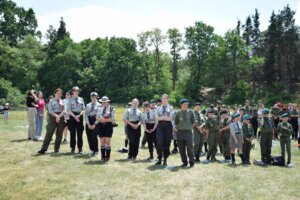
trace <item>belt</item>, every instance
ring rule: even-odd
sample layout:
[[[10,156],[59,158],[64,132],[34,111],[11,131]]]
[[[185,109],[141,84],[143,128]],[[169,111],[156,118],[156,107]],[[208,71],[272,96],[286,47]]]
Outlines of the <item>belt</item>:
[[[62,113],[60,112],[54,112],[58,115],[60,115]]]

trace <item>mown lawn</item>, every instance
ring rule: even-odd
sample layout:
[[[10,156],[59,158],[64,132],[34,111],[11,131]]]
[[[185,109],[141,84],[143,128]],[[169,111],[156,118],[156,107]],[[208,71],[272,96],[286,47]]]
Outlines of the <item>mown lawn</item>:
[[[241,166],[231,167],[226,164],[215,163],[207,164],[197,164],[193,169],[181,169],[177,166],[181,164],[179,155],[171,155],[168,167],[155,167],[153,163],[145,161],[148,156],[148,151],[141,148],[137,161],[126,161],[127,154],[118,153],[117,149],[124,145],[123,125],[121,121],[121,115],[124,109],[117,109],[119,127],[114,130],[111,161],[103,165],[98,158],[91,158],[87,155],[89,151],[85,133],[84,137],[84,156],[71,155],[69,145],[62,145],[59,156],[53,155],[53,143],[49,148],[48,154],[41,156],[35,155],[42,143],[27,141],[27,126],[26,113],[21,111],[12,112],[9,125],[4,124],[1,119],[0,126],[0,199],[119,199],[238,199],[299,199],[300,184],[300,159],[295,140],[292,145],[292,161],[295,167],[291,168],[270,166],[266,167],[252,166]],[[255,140],[256,148],[251,154],[251,159],[260,159],[258,142]],[[274,155],[279,155],[280,150],[278,140],[272,151]]]

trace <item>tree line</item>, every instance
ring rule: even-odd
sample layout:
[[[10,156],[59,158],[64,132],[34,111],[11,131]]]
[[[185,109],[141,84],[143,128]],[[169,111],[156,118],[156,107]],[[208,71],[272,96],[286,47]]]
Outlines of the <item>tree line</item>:
[[[33,9],[26,10],[10,0],[0,0],[0,7],[0,103],[8,101],[17,105],[23,101],[26,90],[33,89],[42,90],[46,96],[52,94],[54,89],[58,87],[67,90],[77,84],[82,90],[82,96],[88,99],[90,91],[96,91],[101,95],[107,95],[115,102],[127,102],[134,97],[145,100],[158,98],[161,93],[169,93],[173,103],[184,97],[194,101],[214,101],[220,98],[229,104],[241,104],[247,99],[262,100],[267,104],[272,104],[277,100],[288,101],[295,97],[300,70],[299,64],[300,58],[299,27],[295,25],[295,12],[287,5],[281,10],[272,13],[267,30],[260,30],[260,14],[257,9],[246,18],[245,22],[238,20],[236,28],[228,31],[222,36],[215,33],[213,27],[201,21],[197,21],[191,26],[185,28],[185,32],[181,32],[177,27],[171,28],[165,33],[160,28],[154,28],[138,34],[136,39],[121,37],[86,39],[78,43],[73,41],[62,17],[59,22],[60,26],[57,30],[51,25],[45,34],[46,43],[42,42],[42,33],[37,31],[38,25]],[[171,48],[166,52],[161,49],[168,43]],[[202,91],[208,88],[212,89],[208,96]]]

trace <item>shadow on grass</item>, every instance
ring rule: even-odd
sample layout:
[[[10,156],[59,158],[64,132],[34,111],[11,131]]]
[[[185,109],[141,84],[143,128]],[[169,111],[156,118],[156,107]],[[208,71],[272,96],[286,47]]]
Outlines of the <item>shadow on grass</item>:
[[[124,163],[127,162],[131,162],[132,160],[126,158],[124,159],[118,159],[114,161],[116,162]]]
[[[25,139],[15,139],[17,140],[12,140],[9,142],[16,142],[20,143],[21,142],[31,141],[33,140]]]
[[[100,160],[90,160],[83,163],[85,165],[105,165],[106,163]]]
[[[152,166],[148,166],[147,169],[151,171],[164,170],[165,170],[167,166],[161,165],[150,165]]]
[[[90,157],[90,155],[89,154],[85,154],[81,155],[80,154],[76,154],[74,155],[73,153],[75,159],[89,159]]]
[[[146,159],[140,160],[141,159],[132,161],[132,163],[155,163],[155,161],[151,161]]]

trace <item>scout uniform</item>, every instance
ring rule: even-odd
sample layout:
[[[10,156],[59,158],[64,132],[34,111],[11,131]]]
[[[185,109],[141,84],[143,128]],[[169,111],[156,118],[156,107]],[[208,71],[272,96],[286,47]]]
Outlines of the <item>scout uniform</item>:
[[[261,119],[260,127],[261,137],[260,141],[261,151],[261,156],[262,162],[269,164],[271,163],[271,151],[273,135],[274,127],[274,123],[272,118],[263,116]],[[269,113],[269,109],[265,109],[262,111],[264,115],[270,114]]]
[[[207,138],[204,134],[203,142],[204,146],[204,150],[206,154],[208,151],[207,142]],[[206,115],[207,113],[206,109],[202,109],[204,110],[201,110],[201,113],[203,117],[204,121],[204,127],[205,127],[205,123],[207,119]],[[205,128],[204,130],[205,133]]]
[[[201,130],[203,126],[205,121],[204,116],[199,112],[195,110],[194,111],[195,121],[195,125],[193,129],[193,135],[194,145],[194,149],[195,161],[199,162],[200,153],[202,153],[202,149],[204,140],[204,134],[199,131],[198,128],[201,128]],[[201,106],[201,103],[195,103],[194,106],[198,106],[197,105]]]
[[[86,109],[85,117],[86,123],[86,130],[87,138],[92,157],[93,156],[97,155],[99,150],[98,145],[98,140],[96,130],[96,128],[92,130],[90,128],[89,130],[89,125],[97,125],[95,124],[96,120],[96,116],[98,111],[101,106],[101,104],[97,102],[91,102],[87,104]],[[92,97],[96,97],[99,95],[95,92],[93,92],[89,95]]]
[[[254,135],[254,131],[252,125],[249,123],[245,123],[246,120],[250,120],[250,116],[247,114],[246,114],[243,119],[244,122],[243,123],[242,130],[243,128],[243,136],[244,140],[243,147],[243,152],[245,159],[246,164],[251,164],[250,161],[250,151],[252,147],[252,140]]]
[[[71,152],[74,153],[76,144],[76,133],[77,135],[77,140],[78,138],[77,144],[78,150],[81,155],[82,153],[82,149],[83,143],[82,136],[84,128],[83,121],[83,115],[81,115],[79,119],[81,121],[77,122],[73,116],[70,116],[69,122],[70,138],[70,144]],[[80,114],[84,109],[85,111],[85,104],[83,98],[79,97],[75,98],[76,97],[71,97],[68,102],[68,105],[67,110],[73,112],[73,113],[75,116]]]
[[[230,146],[231,150],[232,164],[235,164],[235,152],[233,153],[232,151],[236,149],[238,149],[238,152],[241,159],[244,165],[245,161],[244,156],[242,151],[243,149],[243,133],[242,124],[239,120],[238,122],[234,121],[232,122],[231,122],[229,126],[230,128]],[[240,117],[240,113],[236,113],[232,115],[232,120],[233,120],[238,117]],[[236,138],[237,142],[237,143],[235,142],[234,137]]]
[[[42,154],[46,152],[51,141],[54,133],[56,129],[56,131],[55,135],[56,135],[54,148],[54,152],[57,153],[59,152],[60,146],[62,139],[63,131],[66,125],[63,116],[61,117],[59,123],[56,122],[56,118],[51,114],[54,113],[60,115],[64,110],[65,105],[61,99],[59,99],[53,98],[53,99],[49,101],[48,107],[48,111],[50,115],[50,117],[48,123],[46,127],[46,133],[41,150],[37,153]]]
[[[183,163],[182,167],[186,167],[188,163],[187,158],[187,154],[189,158],[190,167],[194,167],[194,163],[193,142],[193,137],[192,130],[195,123],[195,117],[193,111],[188,109],[189,110],[180,110],[176,113],[175,118],[175,124],[177,131],[177,138],[180,155]],[[181,99],[180,104],[188,103],[189,101],[186,99]]]
[[[103,106],[98,109],[96,117],[96,120],[105,119],[112,119],[112,122],[108,122],[102,123],[97,121],[95,122],[96,126],[96,133],[97,137],[99,134],[100,139],[105,138],[111,138],[113,133],[113,127],[115,126],[116,122],[115,115],[115,111],[114,107],[108,104],[109,105],[105,107]],[[101,160],[106,162],[110,160],[111,146],[109,146],[105,144],[101,144]],[[101,103],[106,102],[110,102],[110,101],[107,96],[104,96],[99,100]]]
[[[212,161],[216,161],[216,158],[215,158],[217,151],[218,140],[219,124],[218,120],[216,116],[212,117],[214,118],[208,118],[205,123],[205,129],[209,131],[208,136],[208,144],[209,150],[208,148],[207,160],[204,162],[208,162],[210,159],[210,157]],[[206,112],[209,113],[214,113],[214,110],[212,109],[210,109]]]
[[[127,125],[128,129],[129,146],[128,159],[134,159],[137,157],[139,149],[139,146],[141,134],[141,127],[140,125],[137,129],[133,129],[130,125]],[[124,120],[127,120],[134,124],[140,124],[138,123],[142,122],[142,112],[137,108],[133,108],[133,107],[129,109],[128,109],[126,113],[125,112]]]
[[[174,113],[173,107],[168,104],[167,105],[163,105],[159,106],[156,110],[156,118],[159,117],[166,116],[170,119],[168,120],[159,120],[158,123],[156,135],[157,142],[158,162],[155,164],[160,165],[161,163],[163,157],[165,166],[167,163],[167,158],[169,157],[170,153],[170,145],[171,143],[173,130],[172,121]]]
[[[176,129],[174,129],[175,127],[175,118],[174,118],[176,114],[176,111],[174,111],[172,121],[171,121],[173,129],[172,133],[173,145],[174,147],[172,151],[173,154],[177,154],[178,153],[178,149],[177,134]]]
[[[281,154],[281,155],[285,161],[285,147],[288,155],[287,165],[290,165],[291,163],[291,138],[290,138],[292,134],[293,130],[292,131],[292,126],[290,123],[286,122],[282,122],[278,124],[277,130],[280,138]],[[280,117],[285,118],[289,117],[288,116],[288,114],[284,114]]]
[[[220,141],[222,146],[223,152],[223,156],[226,162],[229,161],[230,161],[230,149],[229,145],[230,135],[230,129],[229,129],[222,131],[220,137]],[[230,121],[228,117],[223,119],[221,119],[220,122],[220,127],[221,129],[227,127],[229,127]],[[220,115],[227,114],[228,114],[228,111],[224,110],[220,112]]]
[[[147,130],[152,130],[155,126],[157,123],[157,121],[155,115],[155,110],[150,108],[149,109],[149,110],[142,113],[142,121],[145,126]],[[146,140],[148,144],[148,148],[149,150],[150,156],[148,160],[152,160],[154,157],[153,158],[154,144],[156,148],[156,130],[152,131],[154,132],[149,133],[145,131]]]
[[[291,109],[291,117],[290,121],[293,129],[292,138],[296,140],[298,139],[298,120],[299,114],[296,108],[292,108],[294,109]]]
[[[256,107],[256,104],[254,104],[252,109],[251,122],[254,132],[254,137],[257,137],[258,121],[258,111]]]

